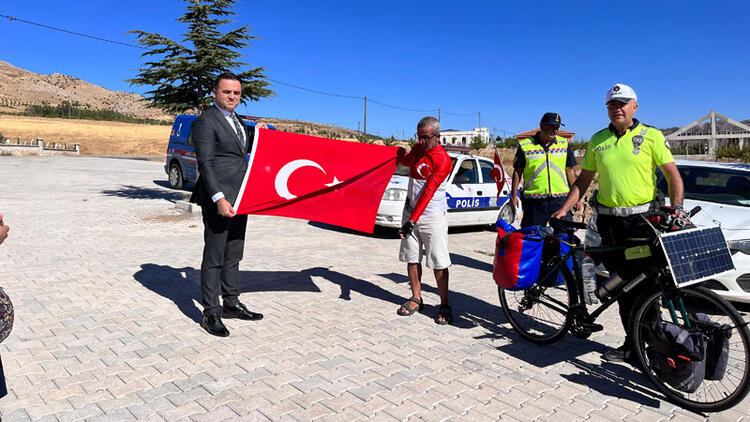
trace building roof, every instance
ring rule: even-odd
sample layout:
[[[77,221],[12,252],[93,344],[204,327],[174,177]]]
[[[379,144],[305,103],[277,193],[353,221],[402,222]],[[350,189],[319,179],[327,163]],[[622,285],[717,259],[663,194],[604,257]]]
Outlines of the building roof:
[[[526,131],[515,135],[516,139],[521,140],[532,136],[536,134],[540,129],[536,127],[535,129]],[[560,129],[558,132],[558,135],[567,139],[572,140],[576,133]]]

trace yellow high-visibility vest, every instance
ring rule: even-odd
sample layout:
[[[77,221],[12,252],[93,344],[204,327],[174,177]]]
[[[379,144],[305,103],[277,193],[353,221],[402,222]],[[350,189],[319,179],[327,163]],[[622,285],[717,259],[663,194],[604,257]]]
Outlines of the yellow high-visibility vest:
[[[520,146],[525,157],[526,163],[524,170],[524,198],[553,198],[566,197],[570,189],[565,171],[567,160],[568,140],[557,135],[555,143],[551,143],[547,151],[540,145],[535,143],[533,137],[522,140]]]

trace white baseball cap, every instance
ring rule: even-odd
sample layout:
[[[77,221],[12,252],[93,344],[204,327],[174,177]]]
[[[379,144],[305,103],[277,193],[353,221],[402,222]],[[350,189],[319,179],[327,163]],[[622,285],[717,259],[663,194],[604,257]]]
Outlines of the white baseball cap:
[[[627,104],[630,100],[637,100],[637,96],[633,89],[629,86],[621,83],[617,83],[611,88],[607,91],[605,105],[614,100],[616,100]]]

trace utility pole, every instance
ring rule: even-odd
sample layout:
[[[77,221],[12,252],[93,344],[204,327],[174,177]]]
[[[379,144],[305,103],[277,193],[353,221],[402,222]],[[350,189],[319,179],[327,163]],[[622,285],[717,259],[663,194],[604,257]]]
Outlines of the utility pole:
[[[361,121],[358,121],[358,127],[357,131],[359,132],[360,131],[360,127]]]
[[[363,124],[364,129],[363,133],[366,134],[366,123],[367,105],[367,98],[368,97],[364,96],[364,126]]]
[[[442,121],[441,120],[441,110],[442,109],[438,108],[438,122]]]
[[[481,127],[481,113],[482,112],[478,111],[478,127]]]

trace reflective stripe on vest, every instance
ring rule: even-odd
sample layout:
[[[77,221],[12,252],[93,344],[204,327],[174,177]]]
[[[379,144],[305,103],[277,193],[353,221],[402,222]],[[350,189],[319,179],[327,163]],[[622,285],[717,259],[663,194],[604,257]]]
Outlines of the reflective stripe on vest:
[[[535,144],[533,138],[527,138],[519,143],[526,160],[526,165],[524,169],[524,196],[529,198],[564,197],[569,193],[569,187],[565,171],[567,159],[568,141],[564,138],[557,135],[555,144],[550,144],[549,150],[545,152],[544,148],[540,145]]]

